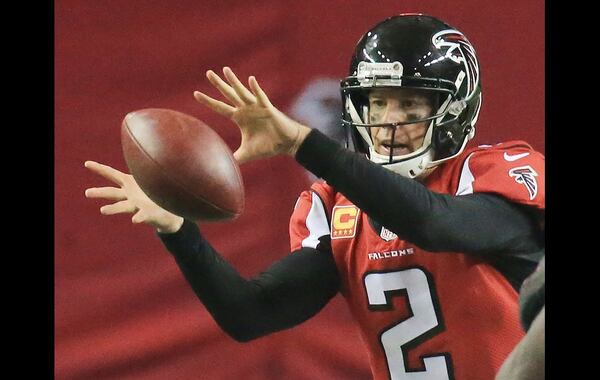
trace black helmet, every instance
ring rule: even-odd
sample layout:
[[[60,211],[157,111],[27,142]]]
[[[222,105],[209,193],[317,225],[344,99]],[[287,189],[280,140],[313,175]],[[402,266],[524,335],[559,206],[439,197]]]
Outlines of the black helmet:
[[[461,153],[467,142],[474,136],[475,126],[481,105],[481,91],[479,65],[473,46],[461,32],[434,17],[418,14],[403,14],[385,19],[365,33],[358,42],[350,64],[349,76],[341,82],[341,92],[343,104],[342,122],[347,130],[347,143],[349,147],[366,154],[372,161],[377,162],[405,176],[413,178],[419,175],[428,167],[432,167]],[[407,122],[376,124],[370,123],[368,94],[375,88],[401,88],[425,91],[432,100],[435,112],[429,117]],[[409,154],[394,156],[391,149],[388,157],[374,151],[369,127],[394,127],[425,121],[429,123],[422,146]]]

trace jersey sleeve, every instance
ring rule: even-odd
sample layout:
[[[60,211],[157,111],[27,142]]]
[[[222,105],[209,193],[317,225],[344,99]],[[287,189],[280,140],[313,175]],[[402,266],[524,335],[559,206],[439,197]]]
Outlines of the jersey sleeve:
[[[532,206],[541,209],[545,209],[545,160],[542,154],[532,149],[528,144],[518,141],[513,141],[475,150],[466,159],[463,165],[458,188],[456,195],[463,195],[475,193],[494,193],[516,203]]]
[[[290,220],[289,230],[291,251],[293,252],[303,247],[316,248],[319,243],[321,237],[330,235],[330,225],[327,211],[330,207],[323,199],[326,194],[323,187],[318,184],[311,186],[311,190],[302,192],[296,203],[293,213]]]

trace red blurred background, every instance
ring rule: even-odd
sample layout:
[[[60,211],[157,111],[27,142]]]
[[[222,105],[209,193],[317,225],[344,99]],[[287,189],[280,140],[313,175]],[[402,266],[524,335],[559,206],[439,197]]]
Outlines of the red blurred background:
[[[203,76],[207,69],[219,70],[227,64],[242,78],[255,74],[274,104],[285,112],[310,80],[322,76],[340,79],[345,75],[354,44],[367,29],[387,16],[405,12],[420,12],[437,16],[465,33],[477,49],[482,73],[484,101],[475,143],[493,143],[509,139],[524,139],[544,153],[544,2],[540,0],[482,2],[477,0],[447,1],[289,1],[111,1],[57,0],[55,6],[55,378],[59,379],[370,379],[367,356],[342,298],[336,297],[318,316],[298,327],[244,344],[235,342],[219,330],[149,226],[132,226],[128,216],[101,216],[98,209],[103,203],[83,197],[86,187],[109,185],[83,167],[84,160],[95,160],[126,171],[120,144],[120,123],[127,112],[148,107],[171,108],[190,114],[210,124],[234,150],[240,142],[236,126],[195,102],[191,93],[197,89],[217,96]],[[309,185],[304,170],[290,158],[275,158],[242,166],[247,198],[245,214],[232,223],[201,225],[202,230],[216,248],[245,276],[252,276],[289,251],[288,220],[299,192]]]

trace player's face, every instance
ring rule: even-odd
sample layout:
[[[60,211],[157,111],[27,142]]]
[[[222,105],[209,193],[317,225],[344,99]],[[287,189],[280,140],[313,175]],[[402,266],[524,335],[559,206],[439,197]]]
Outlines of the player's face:
[[[369,95],[369,116],[371,124],[384,123],[404,122],[422,119],[432,116],[433,112],[433,106],[431,100],[422,91],[407,89],[375,89]],[[396,156],[409,154],[419,149],[422,145],[429,121],[404,125],[397,126],[392,140],[393,127],[371,127],[370,131],[375,151],[380,154],[389,155],[392,148],[392,155]]]

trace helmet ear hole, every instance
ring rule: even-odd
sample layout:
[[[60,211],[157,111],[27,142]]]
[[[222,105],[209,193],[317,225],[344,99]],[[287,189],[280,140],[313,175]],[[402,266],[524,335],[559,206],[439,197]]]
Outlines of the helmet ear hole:
[[[467,138],[468,133],[461,129],[461,124],[459,120],[456,120],[443,126],[438,126],[434,131],[432,138],[433,145],[435,149],[435,160],[439,160],[448,157],[452,156],[459,152],[463,144],[464,139]]]

